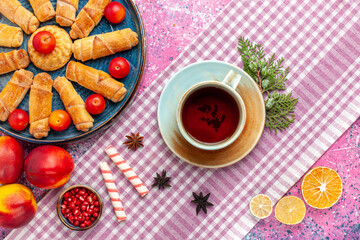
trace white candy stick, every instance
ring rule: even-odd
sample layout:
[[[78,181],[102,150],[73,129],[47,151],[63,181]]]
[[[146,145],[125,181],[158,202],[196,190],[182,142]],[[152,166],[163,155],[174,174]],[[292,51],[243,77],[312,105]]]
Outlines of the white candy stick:
[[[115,182],[110,169],[107,163],[103,162],[99,164],[99,165],[103,178],[109,194],[115,213],[117,218],[119,222],[126,219],[127,218],[122,204],[120,198],[118,191],[116,188]]]
[[[107,154],[118,167],[123,173],[125,176],[131,183],[143,198],[149,191],[142,181],[141,180],[127,163],[120,155],[113,146],[110,145],[110,146],[105,149],[106,154]]]

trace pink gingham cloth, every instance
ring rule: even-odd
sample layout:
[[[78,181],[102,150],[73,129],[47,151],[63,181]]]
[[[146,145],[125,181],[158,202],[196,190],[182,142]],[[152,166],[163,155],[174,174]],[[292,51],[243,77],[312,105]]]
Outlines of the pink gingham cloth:
[[[214,22],[187,47],[143,94],[137,98],[84,156],[77,160],[76,168],[67,186],[80,183],[90,185],[99,191],[104,201],[103,215],[98,225],[87,231],[79,232],[68,230],[58,219],[55,208],[58,196],[64,188],[50,191],[38,205],[38,212],[34,220],[25,227],[11,232],[7,239],[236,239],[244,237],[257,221],[249,214],[248,205],[251,197],[260,193],[268,194],[276,202],[302,176],[331,145],[360,115],[360,1],[308,1],[236,1],[231,2],[216,18]],[[176,72],[191,63],[207,59],[221,60],[241,66],[241,60],[237,48],[237,42],[240,35],[262,44],[268,53],[277,53],[285,58],[285,65],[290,67],[288,86],[299,100],[296,110],[296,120],[290,129],[275,135],[266,130],[255,149],[242,161],[232,166],[221,169],[211,170],[194,167],[177,158],[167,147],[161,137],[157,123],[157,105],[161,92],[165,85]],[[98,167],[100,161],[107,161],[113,173],[128,216],[126,221],[118,223]],[[150,189],[150,193],[142,199],[138,193],[106,155],[104,150],[108,145],[113,145]],[[209,201],[215,205],[208,208],[208,215],[201,213],[196,217],[195,206],[192,202],[192,192],[201,192],[205,194],[212,192]],[[135,152],[126,150],[122,143],[126,134],[139,131],[143,135],[145,147]],[[150,187],[156,172],[161,172],[164,168],[172,178],[171,182],[172,188],[161,191]]]

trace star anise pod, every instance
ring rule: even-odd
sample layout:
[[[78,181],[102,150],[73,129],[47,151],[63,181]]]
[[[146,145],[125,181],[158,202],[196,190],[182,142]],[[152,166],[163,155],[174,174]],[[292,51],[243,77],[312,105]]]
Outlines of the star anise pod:
[[[196,213],[198,215],[201,209],[203,210],[206,215],[207,213],[207,206],[214,206],[213,204],[207,201],[210,195],[210,193],[208,193],[205,197],[201,191],[199,195],[198,195],[194,192],[193,191],[193,195],[195,199],[190,202],[195,203],[197,204]]]
[[[158,186],[158,189],[165,189],[165,187],[171,187],[171,184],[170,186],[169,182],[171,178],[172,177],[166,177],[166,170],[163,170],[161,175],[160,176],[157,172],[156,175],[158,176],[154,177],[155,181],[155,183],[151,186],[154,187]]]
[[[131,133],[130,135],[126,135],[126,138],[129,139],[122,144],[124,144],[128,146],[128,149],[133,149],[134,151],[137,150],[138,147],[142,147],[144,146],[142,142],[143,138],[143,136],[140,136],[139,131],[137,134]]]

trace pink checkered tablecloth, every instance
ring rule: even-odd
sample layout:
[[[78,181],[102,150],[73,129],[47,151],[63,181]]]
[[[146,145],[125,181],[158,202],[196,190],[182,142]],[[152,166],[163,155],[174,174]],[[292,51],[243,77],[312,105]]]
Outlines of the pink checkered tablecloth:
[[[93,229],[82,232],[71,231],[61,224],[55,212],[58,195],[63,189],[54,190],[48,193],[38,205],[38,212],[34,220],[25,227],[11,232],[7,239],[217,239],[235,239],[243,237],[258,222],[249,214],[248,205],[251,197],[260,193],[269,194],[275,203],[316,161],[360,115],[360,5],[359,1],[317,1],[313,0],[299,1],[238,1],[234,0],[217,16],[213,23],[188,46],[141,96],[137,98],[84,156],[77,160],[76,168],[66,187],[75,184],[87,184],[98,190],[104,201],[104,211],[101,221]],[[290,73],[287,85],[299,99],[296,111],[296,121],[288,130],[275,135],[266,130],[255,149],[242,161],[230,167],[214,170],[203,169],[191,166],[177,158],[167,147],[161,137],[157,123],[157,105],[161,92],[165,85],[174,74],[188,64],[207,59],[221,60],[241,66],[241,61],[237,48],[237,40],[240,35],[262,44],[269,53],[278,53],[285,58],[285,65],[290,67]],[[117,148],[151,191],[143,199],[106,155],[104,150],[109,144]],[[101,161],[108,161],[116,180],[128,219],[118,224],[98,166]],[[193,191],[206,193],[211,192],[210,201],[216,206],[209,208],[208,215],[202,214],[196,215],[194,206],[191,202]],[[122,144],[125,134],[138,131],[145,136],[145,147],[135,152],[126,150]],[[155,172],[159,172],[165,168],[171,176],[172,188],[161,191],[150,188]]]

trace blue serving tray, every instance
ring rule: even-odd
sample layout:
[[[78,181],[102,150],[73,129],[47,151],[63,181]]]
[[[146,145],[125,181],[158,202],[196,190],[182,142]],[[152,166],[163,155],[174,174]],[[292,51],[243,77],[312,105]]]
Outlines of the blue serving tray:
[[[117,0],[126,8],[126,18],[120,24],[111,24],[104,16],[100,22],[89,35],[93,35],[129,28],[138,33],[139,39],[139,44],[134,48],[128,51],[122,52],[106,57],[94,60],[83,62],[88,66],[104,71],[108,73],[108,66],[111,60],[116,57],[123,57],[127,59],[131,66],[131,70],[128,76],[120,80],[125,86],[127,93],[124,99],[117,104],[107,100],[107,106],[103,113],[93,116],[94,120],[94,126],[87,132],[78,131],[73,124],[66,130],[61,132],[57,132],[53,130],[50,131],[48,137],[39,140],[34,138],[29,132],[29,127],[22,131],[16,131],[11,128],[7,122],[0,122],[0,131],[21,140],[34,143],[46,144],[63,143],[81,139],[81,138],[88,137],[92,134],[102,129],[106,129],[127,105],[135,94],[138,87],[145,67],[146,49],[146,40],[144,27],[139,10],[132,0]],[[56,90],[53,89],[52,111],[58,109],[65,109],[63,104]],[[95,93],[73,82],[73,86],[83,99],[85,101],[88,96]],[[23,49],[27,50],[28,41],[31,36],[24,33],[24,42],[20,48],[10,48],[0,47],[0,52],[8,52],[17,49]],[[12,76],[13,72],[0,76],[0,90],[2,90]],[[49,73],[53,80],[58,76],[65,76],[67,63],[63,68]],[[21,103],[18,107],[28,112],[29,91]],[[44,71],[36,67],[31,63],[25,70],[32,71],[35,75]],[[30,11],[33,12],[32,8],[28,0],[20,0],[23,6]],[[16,26],[6,18],[0,14],[0,23],[5,23],[9,25]],[[39,28],[48,25],[58,25],[54,19],[40,24]],[[78,13],[83,8],[87,1],[79,1],[79,8]],[[51,0],[55,10],[56,8],[56,0]],[[70,27],[64,28],[69,33]],[[71,60],[77,61],[72,56]]]

